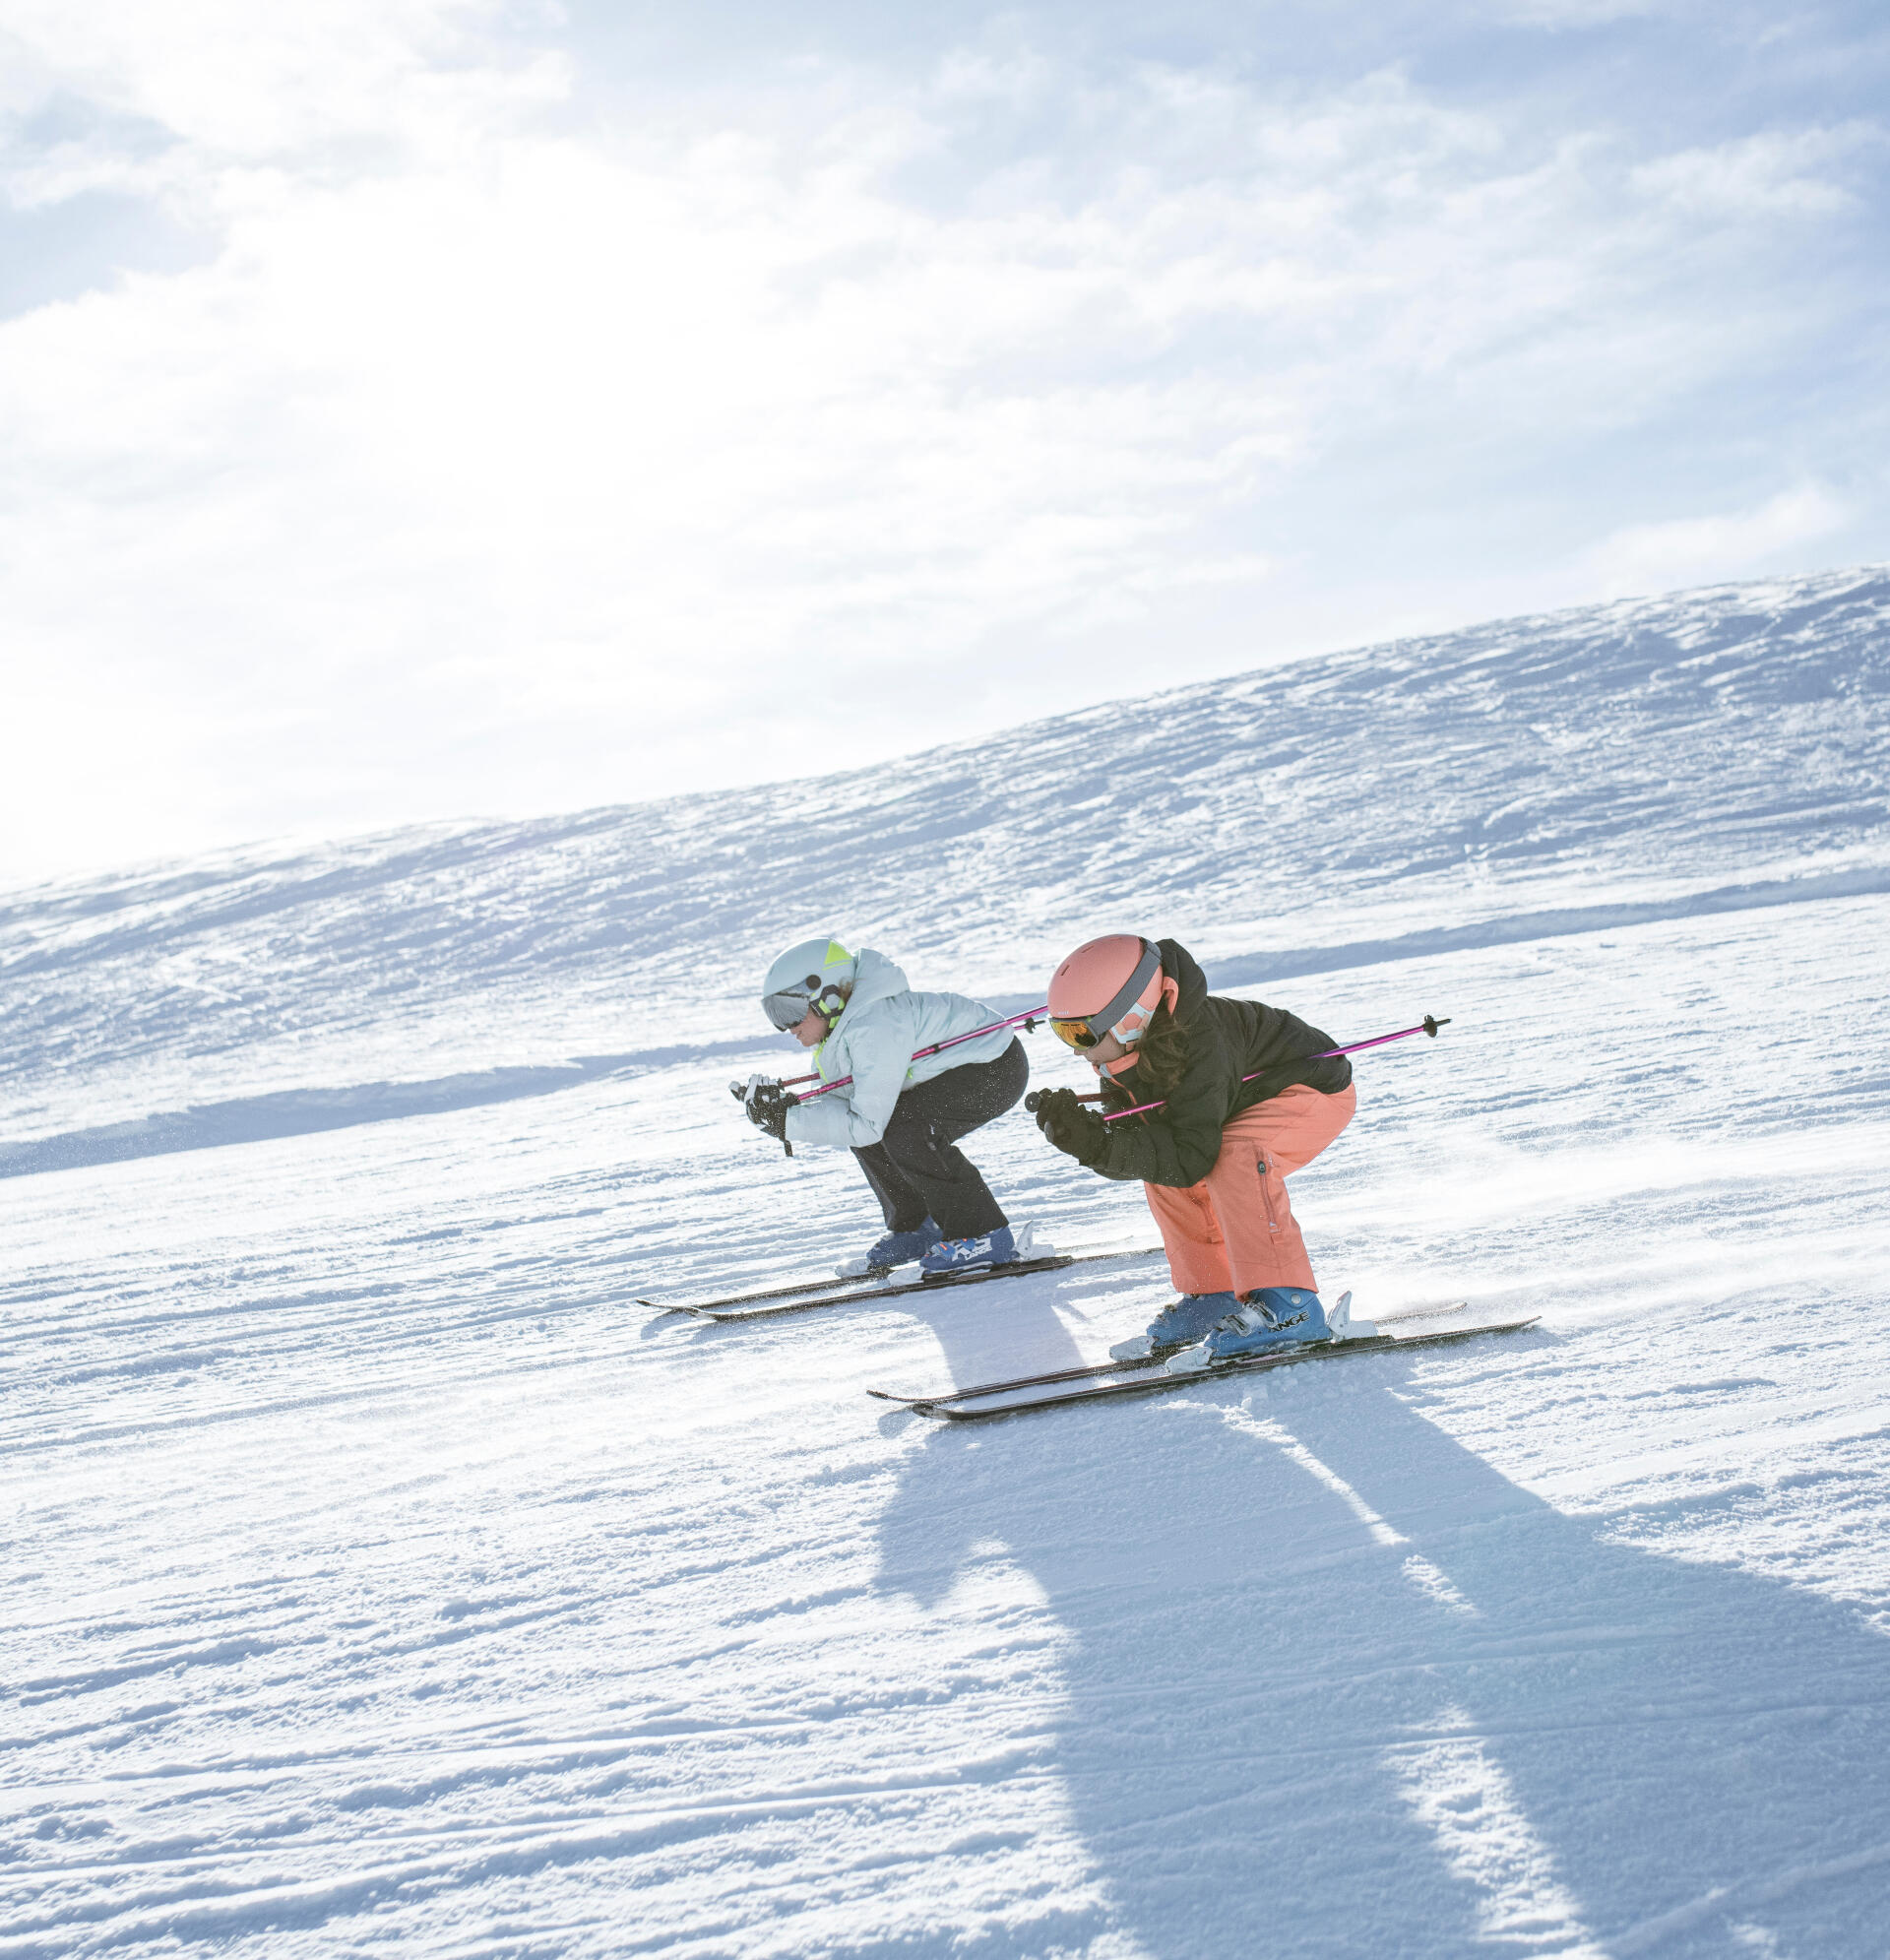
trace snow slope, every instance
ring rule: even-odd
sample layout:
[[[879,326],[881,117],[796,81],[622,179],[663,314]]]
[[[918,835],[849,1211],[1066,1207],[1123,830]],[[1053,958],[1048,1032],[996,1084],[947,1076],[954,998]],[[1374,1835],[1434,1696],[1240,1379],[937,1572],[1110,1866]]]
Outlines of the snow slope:
[[[509,826],[462,826],[163,868],[0,900],[0,1290],[7,1507],[0,1953],[881,1954],[1882,1954],[1890,1922],[1890,1358],[1884,1333],[1890,934],[1890,575],[1870,570],[1514,621],[1104,707],[874,772]],[[1450,1013],[1446,1035],[1366,1057],[1354,1129],[1294,1185],[1321,1276],[1378,1314],[1445,1305],[1544,1315],[1533,1334],[958,1431],[863,1395],[1096,1356],[1163,1297],[1160,1265],[1134,1262],[743,1328],[684,1324],[634,1303],[830,1263],[873,1226],[851,1162],[756,1138],[721,1085],[792,1053],[756,1027],[754,976],[790,934],[831,924],[900,957],[917,980],[1028,1005],[1068,942],[1118,923],[1180,936],[1224,986],[1282,1000],[1345,1040]],[[1086,1178],[1014,1113],[976,1147],[1006,1202],[1070,1246],[1153,1244],[1137,1193]],[[1038,1036],[1040,1079],[1080,1079]]]

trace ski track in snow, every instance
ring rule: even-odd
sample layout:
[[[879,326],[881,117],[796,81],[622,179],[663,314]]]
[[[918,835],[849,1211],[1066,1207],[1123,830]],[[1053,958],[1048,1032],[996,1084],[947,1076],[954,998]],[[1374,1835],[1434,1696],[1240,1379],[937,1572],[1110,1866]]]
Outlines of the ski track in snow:
[[[7,1120],[0,1149],[0,1437],[6,1474],[0,1956],[314,1953],[808,1955],[1881,1955],[1890,1924],[1890,1419],[1887,1292],[1890,580],[1865,572],[1504,624],[1104,709],[874,773],[734,796],[236,857],[0,901]],[[961,1429],[864,1396],[1091,1360],[1165,1297],[1159,1264],[1109,1266],[721,1328],[637,1307],[827,1269],[873,1227],[851,1163],[809,1150],[790,1163],[747,1127],[722,1084],[792,1056],[752,1030],[756,962],[803,925],[854,930],[935,983],[1026,1004],[1064,942],[1117,921],[1175,933],[1234,980],[1347,1040],[1447,1012],[1446,1033],[1361,1058],[1359,1119],[1294,1188],[1322,1279],[1369,1316],[1469,1299],[1477,1316],[1543,1315],[1531,1333]],[[1137,1190],[1102,1185],[1048,1152],[1020,1111],[980,1135],[976,1152],[1016,1215],[1070,1249],[1154,1242]],[[1039,1035],[1039,1079],[1081,1078]]]

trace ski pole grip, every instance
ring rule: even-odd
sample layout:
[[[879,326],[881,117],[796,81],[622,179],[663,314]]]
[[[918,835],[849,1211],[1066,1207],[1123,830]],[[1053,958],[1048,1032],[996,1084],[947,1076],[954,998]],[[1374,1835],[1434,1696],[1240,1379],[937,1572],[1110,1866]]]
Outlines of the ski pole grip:
[[[1050,1092],[1046,1091],[1031,1091],[1025,1099],[1024,1106],[1028,1112],[1035,1114],[1041,1106],[1043,1097]],[[1082,1091],[1074,1092],[1079,1103],[1092,1103],[1102,1101],[1103,1092],[1099,1089],[1092,1091]]]

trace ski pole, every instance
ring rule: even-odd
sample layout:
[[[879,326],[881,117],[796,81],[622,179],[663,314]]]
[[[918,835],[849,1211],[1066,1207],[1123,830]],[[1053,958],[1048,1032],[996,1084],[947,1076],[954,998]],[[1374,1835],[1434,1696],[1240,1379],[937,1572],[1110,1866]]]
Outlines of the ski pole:
[[[909,1060],[916,1061],[957,1045],[1003,1030],[1021,1025],[1027,1033],[1034,1032],[1039,1022],[1047,1012],[1047,1005],[1011,1016],[989,1026],[949,1038],[914,1052]],[[850,1074],[823,1085],[794,1100],[803,1103],[851,1083],[853,1077]],[[812,1073],[785,1080],[780,1086],[784,1089],[791,1088],[800,1083],[817,1081],[817,1075]],[[745,1100],[745,1087],[739,1083],[730,1083],[730,1092],[738,1101]]]
[[[1451,1017],[1438,1018],[1427,1014],[1422,1021],[1414,1027],[1296,1058],[1292,1064],[1295,1069],[1305,1062],[1348,1054],[1408,1038],[1420,1033],[1434,1039],[1440,1027],[1450,1025]],[[1166,1106],[1164,1099],[1103,1115],[1102,1120],[1106,1123]],[[1044,1092],[1035,1091],[1026,1099],[1026,1109],[1035,1112]],[[1078,1100],[1082,1102],[1100,1101],[1104,1093],[1102,1089],[1091,1092],[1079,1092]],[[1241,1078],[1243,1085],[1272,1071],[1260,1070]]]
[[[1039,1021],[1048,1013],[1047,1005],[1012,1016],[985,1027],[944,1040],[914,1052],[910,1059],[915,1061],[968,1042],[1021,1025],[1027,1033],[1034,1032]],[[851,1074],[836,1079],[806,1093],[798,1100],[805,1102],[851,1083]],[[811,1074],[786,1080],[782,1086],[790,1087],[797,1083],[818,1080],[817,1075]]]

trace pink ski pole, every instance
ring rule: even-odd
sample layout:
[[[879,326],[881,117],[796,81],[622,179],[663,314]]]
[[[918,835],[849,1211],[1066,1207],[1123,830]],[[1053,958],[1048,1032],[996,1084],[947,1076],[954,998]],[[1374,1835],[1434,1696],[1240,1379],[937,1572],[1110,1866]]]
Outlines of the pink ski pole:
[[[1348,1054],[1408,1038],[1420,1033],[1434,1039],[1439,1028],[1450,1024],[1451,1017],[1437,1018],[1427,1014],[1421,1023],[1404,1030],[1293,1059],[1292,1066],[1296,1068],[1305,1062]],[[1166,1106],[1166,1100],[1153,1102],[1105,1114],[1102,1120],[1108,1123]],[[1101,1100],[1104,1092],[1100,1090],[1079,1093],[1079,1101],[1092,1102]],[[1035,1111],[1040,1092],[1035,1092],[1026,1102],[1026,1108]],[[1272,1071],[1254,1071],[1241,1079],[1244,1084]]]
[[[1033,1032],[1039,1020],[1047,1014],[1047,1005],[1009,1017],[983,1028],[947,1039],[914,1052],[910,1059],[915,1061],[968,1042],[1021,1025],[1028,1032]],[[850,1074],[823,1084],[797,1099],[803,1103],[850,1083],[853,1078]],[[817,1081],[815,1073],[785,1080],[783,1087],[788,1089],[798,1083]]]

